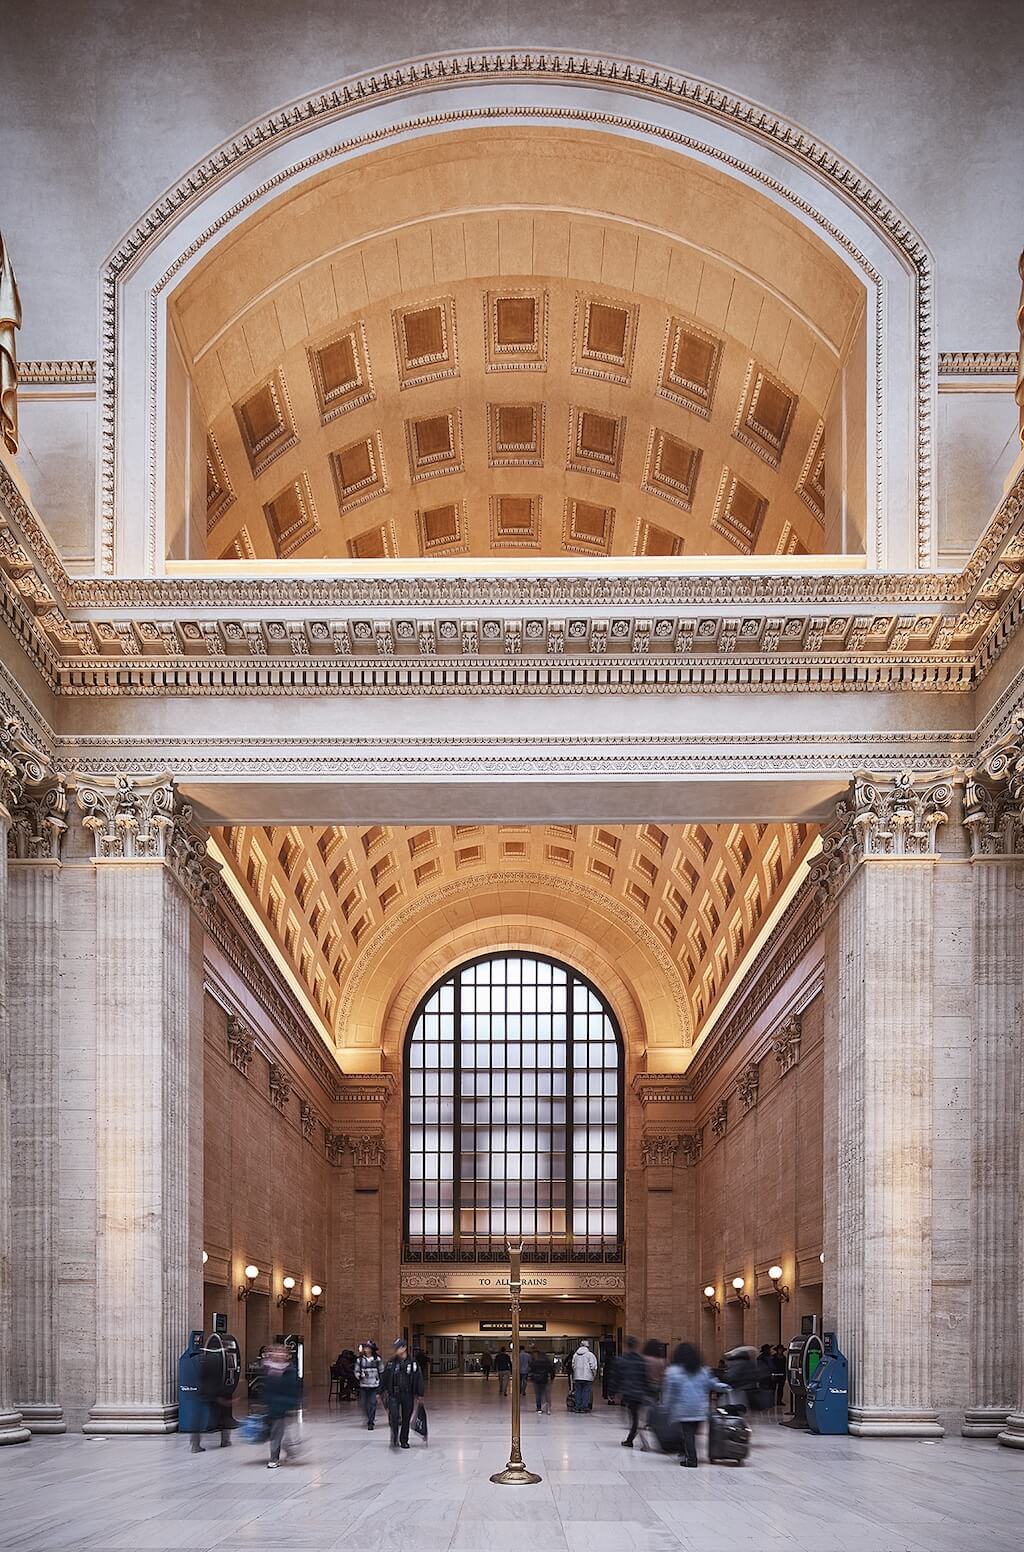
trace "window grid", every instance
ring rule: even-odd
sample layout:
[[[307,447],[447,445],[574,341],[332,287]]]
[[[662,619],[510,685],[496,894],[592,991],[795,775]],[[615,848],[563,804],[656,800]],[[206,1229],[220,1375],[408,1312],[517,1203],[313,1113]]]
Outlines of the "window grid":
[[[407,1157],[405,1219],[406,1254],[409,1259],[485,1259],[504,1252],[506,1238],[524,1238],[526,1259],[617,1260],[621,1241],[622,1044],[610,1009],[592,986],[570,968],[541,956],[511,954],[480,958],[461,967],[429,992],[414,1016],[407,1041],[405,1075]]]

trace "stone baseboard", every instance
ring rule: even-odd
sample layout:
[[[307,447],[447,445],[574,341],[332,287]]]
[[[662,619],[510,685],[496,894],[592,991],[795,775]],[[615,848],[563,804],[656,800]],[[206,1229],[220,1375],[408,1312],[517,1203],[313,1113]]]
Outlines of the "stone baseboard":
[[[61,1434],[67,1431],[67,1425],[61,1406],[55,1404],[21,1404],[20,1412],[24,1423],[32,1433],[47,1434]]]
[[[876,1438],[943,1438],[945,1431],[934,1410],[898,1409],[856,1407],[849,1410],[849,1433],[854,1436]]]
[[[86,1434],[108,1435],[119,1434],[161,1435],[177,1431],[177,1406],[95,1406],[89,1410],[89,1417],[82,1430]]]
[[[973,1438],[996,1438],[1006,1426],[1010,1411],[1009,1408],[978,1407],[965,1410],[962,1426],[960,1430],[962,1437]]]

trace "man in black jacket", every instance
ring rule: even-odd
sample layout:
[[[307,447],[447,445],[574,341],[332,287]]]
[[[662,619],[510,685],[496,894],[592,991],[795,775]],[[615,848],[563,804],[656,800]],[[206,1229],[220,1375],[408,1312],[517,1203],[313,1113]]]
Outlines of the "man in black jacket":
[[[616,1362],[614,1372],[614,1390],[626,1406],[630,1416],[630,1429],[626,1438],[622,1441],[623,1447],[632,1447],[640,1426],[641,1409],[652,1398],[647,1365],[640,1352],[637,1338],[631,1336],[626,1339],[626,1351]],[[642,1445],[645,1438],[641,1435]]]
[[[393,1344],[393,1356],[384,1367],[380,1388],[387,1400],[392,1447],[409,1448],[409,1429],[417,1399],[423,1395],[424,1388],[421,1368],[409,1354],[405,1340],[399,1337]]]

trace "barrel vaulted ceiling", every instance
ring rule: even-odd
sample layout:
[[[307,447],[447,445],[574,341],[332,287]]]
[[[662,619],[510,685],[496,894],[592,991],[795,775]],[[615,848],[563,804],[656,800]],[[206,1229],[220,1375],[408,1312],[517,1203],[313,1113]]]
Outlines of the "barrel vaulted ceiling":
[[[360,956],[372,956],[375,934],[407,906],[421,903],[425,913],[439,892],[454,885],[469,895],[494,876],[548,878],[554,889],[574,880],[613,900],[654,936],[676,967],[685,988],[693,1034],[696,1039],[813,845],[814,833],[803,825],[647,825],[636,826],[592,825],[503,826],[233,827],[216,833],[219,847],[238,884],[322,1020],[339,1042],[338,1011]],[[543,912],[543,885],[537,909]]]
[[[191,553],[217,560],[564,555],[589,557],[813,553],[836,548],[827,479],[837,382],[863,326],[864,290],[828,248],[762,195],[688,159],[616,137],[521,129],[454,134],[380,151],[322,176],[249,219],[178,287],[170,317],[190,387],[193,446],[206,449],[205,490],[194,466]]]

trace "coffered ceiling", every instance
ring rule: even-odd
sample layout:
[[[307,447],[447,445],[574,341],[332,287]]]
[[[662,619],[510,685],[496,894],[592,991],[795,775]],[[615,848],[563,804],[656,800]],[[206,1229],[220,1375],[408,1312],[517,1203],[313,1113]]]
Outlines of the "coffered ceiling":
[[[575,881],[614,901],[634,919],[636,930],[649,932],[672,961],[683,983],[695,1039],[735,975],[814,842],[814,829],[804,825],[649,825],[634,826],[559,825],[506,826],[234,827],[215,833],[218,844],[241,889],[324,1022],[339,1041],[338,1010],[360,956],[373,956],[375,934],[403,908],[420,903],[425,914],[441,891],[456,885],[468,896],[500,874],[512,890],[527,874],[535,886],[535,912],[543,916],[543,877],[560,890]]]
[[[800,554],[837,548],[828,471],[837,381],[863,326],[864,289],[824,245],[764,197],[692,161],[609,137],[519,129],[512,132],[477,131],[374,153],[253,217],[178,288],[171,321],[192,386],[193,445],[206,448],[204,492],[193,469],[192,552],[223,560],[563,555]]]

